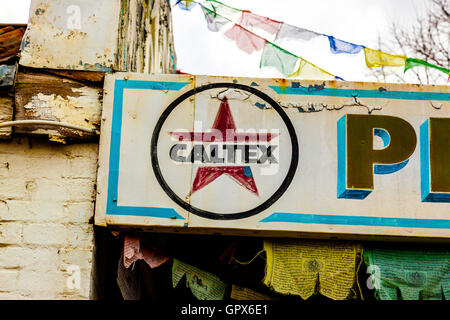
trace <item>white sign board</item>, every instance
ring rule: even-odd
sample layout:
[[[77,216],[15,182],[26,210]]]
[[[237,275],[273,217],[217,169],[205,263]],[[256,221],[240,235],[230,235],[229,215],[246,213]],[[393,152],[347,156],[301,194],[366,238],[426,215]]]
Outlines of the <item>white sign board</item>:
[[[256,235],[364,238],[401,236],[411,238],[423,237],[439,239],[450,238],[450,96],[448,86],[428,86],[361,83],[213,77],[182,75],[115,74],[106,76],[97,191],[96,225],[133,226],[156,230]]]

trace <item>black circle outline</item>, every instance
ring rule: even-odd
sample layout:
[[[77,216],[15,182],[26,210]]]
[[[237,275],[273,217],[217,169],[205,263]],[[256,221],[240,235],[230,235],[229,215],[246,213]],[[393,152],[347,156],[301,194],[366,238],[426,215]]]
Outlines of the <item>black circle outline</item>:
[[[201,86],[193,89],[183,94],[172,102],[164,111],[160,117],[155,127],[151,141],[151,153],[152,167],[155,175],[162,188],[172,200],[184,209],[192,213],[201,217],[216,220],[236,220],[246,218],[257,214],[267,209],[284,194],[291,183],[295,174],[298,165],[299,153],[299,148],[297,136],[293,125],[288,117],[279,104],[266,94],[253,87],[245,85],[233,83],[214,83]],[[191,96],[201,92],[216,88],[234,88],[250,92],[269,103],[272,107],[280,116],[284,122],[288,130],[291,139],[292,151],[292,157],[290,166],[285,178],[281,185],[269,199],[252,209],[237,213],[216,213],[200,209],[190,205],[178,196],[167,184],[162,175],[159,165],[157,153],[157,144],[162,127],[165,121],[173,110],[182,102]]]

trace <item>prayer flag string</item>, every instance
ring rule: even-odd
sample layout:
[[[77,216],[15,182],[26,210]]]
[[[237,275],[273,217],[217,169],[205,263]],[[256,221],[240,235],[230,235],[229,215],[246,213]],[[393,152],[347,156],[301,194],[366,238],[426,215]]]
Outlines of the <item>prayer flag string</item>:
[[[450,76],[450,70],[430,63],[420,59],[411,58],[401,55],[394,55],[335,38],[334,36],[323,34],[310,30],[291,25],[252,13],[251,11],[238,9],[216,0],[203,0],[210,8],[201,3],[194,0],[177,0],[176,4],[182,9],[190,11],[195,4],[200,4],[210,31],[217,32],[229,23],[233,23],[232,27],[223,34],[234,41],[238,47],[245,52],[250,53],[264,49],[261,58],[260,67],[274,67],[286,77],[299,77],[307,79],[319,79],[328,80],[332,79],[343,80],[341,77],[335,76],[300,57],[291,53],[279,46],[252,32],[255,28],[275,36],[275,42],[282,42],[288,40],[299,40],[308,41],[318,36],[324,36],[328,38],[330,50],[333,54],[358,54],[363,50],[367,68],[390,66],[395,67],[404,66],[404,72],[412,68],[420,66],[436,69]],[[240,13],[239,19],[233,22],[233,18]]]

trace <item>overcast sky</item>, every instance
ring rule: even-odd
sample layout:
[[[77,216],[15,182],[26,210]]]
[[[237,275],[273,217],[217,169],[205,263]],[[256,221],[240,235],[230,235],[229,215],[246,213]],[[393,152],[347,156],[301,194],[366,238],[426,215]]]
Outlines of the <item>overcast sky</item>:
[[[377,49],[377,40],[378,34],[383,37],[389,33],[389,26],[394,20],[403,24],[412,25],[417,12],[423,12],[426,0],[323,0],[317,1],[299,0],[222,0],[222,2],[241,9],[247,9],[257,14],[322,33],[332,35],[340,39]],[[200,8],[197,4],[191,11],[184,11],[177,7],[173,7],[174,36],[179,69],[185,72],[196,74],[266,77],[281,77],[277,70],[269,68],[259,69],[260,52],[249,55],[237,48],[235,44],[220,33],[215,33],[208,30]],[[319,37],[312,41],[294,43],[286,49],[331,73],[351,81],[373,81],[365,65],[363,53],[352,55],[343,54],[335,55],[330,53],[327,37]],[[0,0],[0,23],[27,23],[30,0]]]

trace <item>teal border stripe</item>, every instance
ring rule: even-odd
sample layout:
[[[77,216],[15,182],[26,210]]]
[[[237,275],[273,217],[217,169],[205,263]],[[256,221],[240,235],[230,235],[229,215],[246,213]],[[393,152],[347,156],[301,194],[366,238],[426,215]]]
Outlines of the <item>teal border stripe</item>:
[[[143,207],[121,206],[117,206],[118,192],[119,166],[120,162],[120,150],[123,108],[123,97],[125,89],[161,90],[166,91],[178,91],[190,83],[188,82],[174,82],[152,81],[128,80],[115,80],[112,123],[111,134],[109,167],[108,183],[107,204],[106,215],[124,215],[153,217],[186,220],[172,208]]]
[[[278,213],[277,213],[275,213],[261,220],[260,222],[275,222],[298,223],[316,224],[337,225],[351,225],[353,226],[358,225],[369,226],[392,227],[423,228],[450,229],[450,220],[440,219],[420,219],[398,218],[376,217],[352,216],[331,215],[311,214]]]
[[[377,90],[342,89],[336,88],[324,88],[294,87],[268,86],[278,94],[298,95],[321,96],[347,97],[370,98],[400,99],[403,100],[422,100],[445,101],[450,101],[450,93],[432,92],[419,92],[399,91]]]

